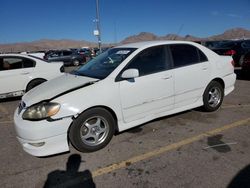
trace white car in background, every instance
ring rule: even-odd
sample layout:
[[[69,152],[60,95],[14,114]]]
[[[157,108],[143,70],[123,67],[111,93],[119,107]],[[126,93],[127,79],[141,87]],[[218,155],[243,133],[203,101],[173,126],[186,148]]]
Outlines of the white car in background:
[[[82,152],[90,152],[98,150],[106,146],[111,139],[114,133],[131,128],[160,117],[202,106],[207,111],[215,111],[221,106],[224,96],[233,91],[236,78],[231,57],[220,56],[205,47],[195,43],[180,41],[151,41],[124,45],[110,49],[96,57],[74,72],[62,76],[47,82],[35,88],[23,96],[22,101],[15,112],[14,119],[17,137],[24,150],[33,156],[45,156],[68,151],[70,142],[76,149]]]
[[[37,58],[43,59],[45,54],[44,52],[21,52],[20,54],[34,56],[35,57],[39,57]]]
[[[12,97],[22,96],[26,92],[30,90],[36,86],[46,81],[61,75],[64,70],[63,63],[49,63],[38,58],[20,54],[0,54],[0,99]]]

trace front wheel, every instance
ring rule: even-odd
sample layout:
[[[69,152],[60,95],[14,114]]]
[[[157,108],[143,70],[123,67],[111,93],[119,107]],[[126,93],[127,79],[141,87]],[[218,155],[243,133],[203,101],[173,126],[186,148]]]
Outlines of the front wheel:
[[[203,109],[208,112],[216,111],[221,105],[224,97],[224,90],[222,86],[219,82],[215,81],[212,81],[207,87],[203,95],[203,100],[204,106],[203,104]]]
[[[87,111],[79,115],[73,122],[70,128],[69,133],[69,138],[72,144],[78,151],[85,152],[91,152],[96,151],[103,148],[104,147],[109,143],[114,133],[115,129],[115,121],[113,117],[110,112],[105,109],[101,108],[95,108]]]
[[[74,61],[73,59],[73,65],[75,66],[79,66],[80,63],[79,60],[75,59]]]

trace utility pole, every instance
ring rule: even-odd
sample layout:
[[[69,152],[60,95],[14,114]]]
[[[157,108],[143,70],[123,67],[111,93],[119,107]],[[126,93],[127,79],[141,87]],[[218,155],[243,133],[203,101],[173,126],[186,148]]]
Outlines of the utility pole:
[[[96,21],[95,19],[96,23],[96,30],[94,31],[94,35],[97,36],[98,42],[98,47],[100,52],[102,52],[101,47],[101,36],[100,25],[100,21],[99,6],[99,0],[96,0]]]

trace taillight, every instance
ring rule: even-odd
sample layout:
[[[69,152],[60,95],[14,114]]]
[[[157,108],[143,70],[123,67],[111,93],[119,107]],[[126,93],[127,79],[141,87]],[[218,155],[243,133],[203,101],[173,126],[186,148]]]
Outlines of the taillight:
[[[225,52],[224,55],[230,55],[231,56],[236,54],[236,51],[234,50],[229,50]]]

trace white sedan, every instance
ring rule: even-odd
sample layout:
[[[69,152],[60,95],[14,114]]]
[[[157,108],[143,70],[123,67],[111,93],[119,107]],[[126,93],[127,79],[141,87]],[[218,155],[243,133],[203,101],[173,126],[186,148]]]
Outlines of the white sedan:
[[[64,70],[63,63],[48,63],[38,58],[26,55],[16,54],[1,54],[0,57],[0,99],[11,97],[21,96],[22,95],[36,86],[46,81],[61,75]]]
[[[114,133],[134,127],[154,119],[201,106],[207,111],[215,111],[221,106],[224,96],[233,91],[236,78],[231,57],[220,56],[205,47],[195,43],[180,41],[154,41],[129,44],[113,48],[101,54],[74,72],[49,81],[32,90],[22,97],[22,101],[15,113],[14,118],[17,137],[24,150],[33,156],[46,156],[67,151],[69,150],[69,142],[78,150],[82,152],[90,152],[98,150],[106,146],[111,139]]]

